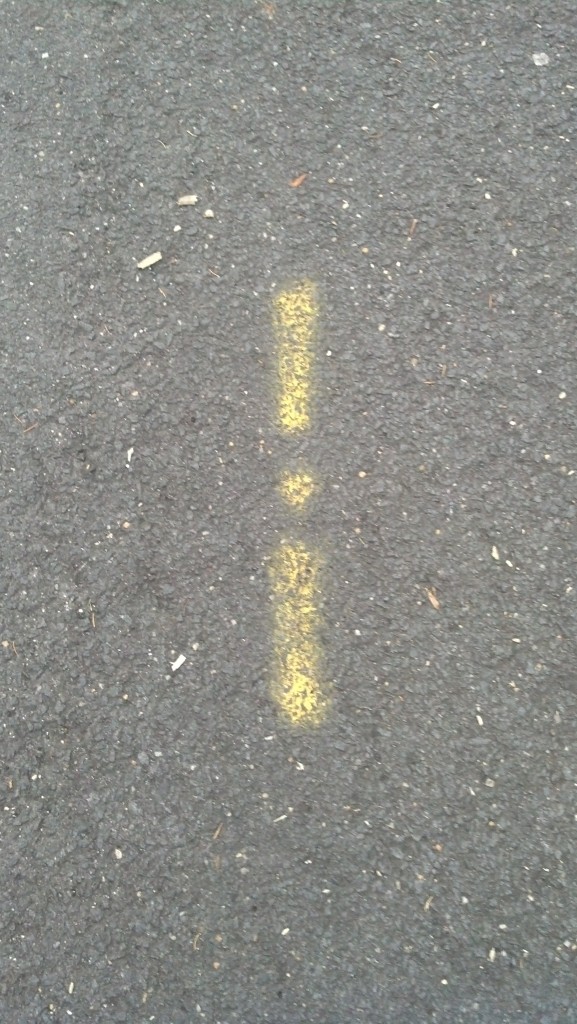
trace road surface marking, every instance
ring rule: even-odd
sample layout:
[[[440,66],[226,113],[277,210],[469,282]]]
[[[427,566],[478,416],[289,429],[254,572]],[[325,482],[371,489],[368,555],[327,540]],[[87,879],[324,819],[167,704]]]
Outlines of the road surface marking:
[[[280,479],[279,490],[282,498],[291,506],[297,508],[302,508],[311,496],[315,488],[315,483],[313,478],[308,472],[302,471],[295,472],[285,471]]]
[[[280,292],[274,299],[274,325],[278,343],[277,353],[279,386],[278,399],[278,420],[283,431],[291,434],[308,430],[310,423],[311,376],[313,363],[313,342],[318,310],[316,288],[312,282],[305,281],[294,288]]]
[[[328,702],[321,688],[322,655],[319,639],[320,622],[319,603],[319,583],[320,559],[301,543],[283,542],[273,555],[270,571],[274,603],[274,650],[275,672],[273,695],[286,717],[295,725],[317,724],[324,715]]]

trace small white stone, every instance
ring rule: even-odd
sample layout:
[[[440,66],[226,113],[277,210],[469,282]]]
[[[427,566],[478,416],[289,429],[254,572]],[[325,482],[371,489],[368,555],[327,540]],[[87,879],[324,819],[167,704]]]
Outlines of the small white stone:
[[[545,53],[541,52],[539,53],[534,53],[532,56],[533,63],[537,66],[545,66],[549,64],[549,56]]]
[[[114,852],[115,858],[118,860],[122,859],[123,853],[122,855],[122,851],[118,848],[116,848]]]
[[[213,219],[215,215],[212,209],[206,209],[204,213],[204,217],[207,219]]]

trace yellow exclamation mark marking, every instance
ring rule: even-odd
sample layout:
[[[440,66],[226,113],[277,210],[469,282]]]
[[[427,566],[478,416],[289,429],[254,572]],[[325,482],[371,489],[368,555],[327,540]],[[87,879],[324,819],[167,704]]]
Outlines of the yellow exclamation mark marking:
[[[289,434],[306,430],[310,425],[310,400],[311,396],[312,344],[318,309],[315,286],[312,282],[304,281],[295,288],[278,293],[274,301],[274,319],[278,342],[278,375],[279,379],[278,416],[281,428]]]
[[[285,716],[294,725],[317,724],[327,708],[328,699],[321,686],[322,666],[322,650],[320,642],[320,559],[300,541],[282,541],[272,559],[270,572],[274,605],[274,672],[273,695]],[[277,406],[278,423],[283,433],[293,435],[307,431],[310,427],[314,335],[318,316],[316,285],[309,281],[304,281],[293,288],[282,291],[273,300],[273,319],[277,342],[278,391]],[[307,470],[284,470],[279,483],[279,492],[284,501],[295,510],[302,509],[313,494],[316,482]]]
[[[315,724],[321,719],[328,703],[320,688],[321,654],[319,635],[320,624],[318,579],[319,573],[319,559],[300,543],[282,543],[274,555],[271,566],[271,579],[275,603],[274,620],[275,674],[274,695],[282,711],[294,725]]]

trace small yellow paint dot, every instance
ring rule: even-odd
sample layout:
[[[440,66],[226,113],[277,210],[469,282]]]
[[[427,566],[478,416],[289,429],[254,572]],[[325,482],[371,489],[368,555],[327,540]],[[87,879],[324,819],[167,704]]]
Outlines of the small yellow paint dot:
[[[287,503],[293,507],[302,507],[310,497],[314,489],[315,484],[311,475],[305,472],[300,472],[292,473],[288,471],[283,474],[280,483],[279,488],[281,496]]]

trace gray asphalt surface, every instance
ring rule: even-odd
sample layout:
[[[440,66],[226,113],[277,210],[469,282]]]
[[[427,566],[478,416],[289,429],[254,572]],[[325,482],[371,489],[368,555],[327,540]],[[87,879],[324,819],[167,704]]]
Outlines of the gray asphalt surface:
[[[4,0],[0,30],[2,65],[2,484],[0,1020],[5,1024],[191,1024],[385,1024],[577,1022],[576,769],[576,478],[575,228],[577,14],[572,0],[512,3],[425,0],[264,0],[48,3]],[[294,525],[276,492],[279,473],[297,452],[323,485],[297,529],[323,556],[322,639],[331,710],[315,729],[286,723],[271,696],[271,554]],[[313,428],[295,447],[276,428],[272,296],[302,277],[316,282],[320,299]],[[144,272],[135,263],[158,249],[164,259]],[[175,205],[184,192],[199,195],[194,208]]]

